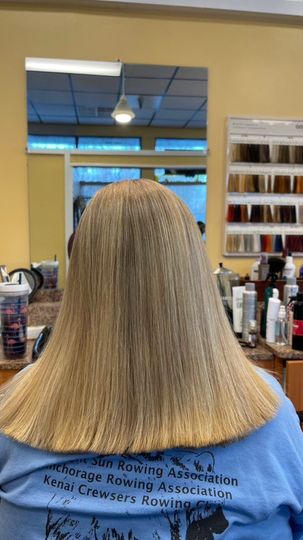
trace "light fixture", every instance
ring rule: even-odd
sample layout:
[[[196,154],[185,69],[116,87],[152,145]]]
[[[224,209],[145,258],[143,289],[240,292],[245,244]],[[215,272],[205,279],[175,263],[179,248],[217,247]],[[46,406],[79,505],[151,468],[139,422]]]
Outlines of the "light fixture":
[[[122,90],[120,98],[113,111],[111,115],[117,123],[122,124],[126,124],[130,122],[135,116],[134,112],[129,105],[127,99],[125,95],[125,79],[124,64],[122,64],[121,72],[122,80]]]
[[[59,73],[82,74],[89,75],[108,76],[119,77],[121,73],[121,62],[104,62],[92,61],[72,60],[68,60],[45,58],[26,58],[25,63],[26,71],[50,72]]]

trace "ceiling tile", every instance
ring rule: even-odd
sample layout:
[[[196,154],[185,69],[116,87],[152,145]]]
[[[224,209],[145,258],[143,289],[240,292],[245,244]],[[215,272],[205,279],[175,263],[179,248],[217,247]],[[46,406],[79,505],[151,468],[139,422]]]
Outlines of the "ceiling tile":
[[[157,111],[155,119],[163,119],[161,120],[168,119],[178,121],[186,121],[190,120],[194,113],[194,111],[184,110],[186,111],[176,110],[164,110]]]
[[[156,126],[163,127],[180,127],[180,128],[184,127],[184,126],[186,122],[183,120],[177,121],[171,120],[167,120],[157,119],[159,120],[154,119],[151,124],[154,127],[158,127]]]
[[[163,98],[161,105],[161,109],[174,109],[189,110],[193,110],[197,109],[202,105],[205,100],[200,97],[182,97],[168,96]]]
[[[54,91],[44,90],[28,90],[28,96],[35,105],[35,103],[46,104],[51,104],[72,105],[73,103],[72,96],[71,92]]]
[[[35,110],[29,101],[27,104],[27,110],[28,114],[32,114],[36,115],[36,111]]]
[[[196,121],[205,122],[207,119],[207,112],[206,110],[202,110],[197,112],[192,119],[192,121]]]
[[[207,83],[208,82],[204,81],[180,80],[173,80],[168,90],[167,95],[186,96],[198,96],[203,97],[207,95]]]
[[[153,116],[155,114],[155,110],[153,109],[133,109],[136,116],[136,119],[141,119],[150,120]]]
[[[131,79],[126,79],[125,84],[125,88],[126,94],[136,94],[140,96],[142,94],[157,95],[161,95],[165,92],[167,87],[169,83],[169,79],[141,79],[133,78],[135,79],[129,78]]]
[[[75,101],[78,106],[95,107],[99,106],[102,107],[110,107],[114,108],[117,102],[118,94],[112,94],[114,95],[98,93],[80,92],[75,92],[74,97],[75,95]]]
[[[114,124],[114,120],[111,118],[106,118],[108,119],[102,118],[96,118],[86,117],[82,117],[79,119],[79,123],[82,125],[107,125],[112,125]]]
[[[45,90],[49,91],[53,90],[66,91],[70,91],[70,86],[69,79],[67,74],[36,72],[27,72],[27,88],[34,90]]]
[[[147,119],[142,119],[136,118],[132,121],[131,125],[134,126],[148,126],[149,122],[149,120]]]
[[[111,93],[115,94],[119,91],[120,85],[120,77],[97,76],[87,75],[72,75],[72,85],[75,92],[79,91],[82,92],[107,93]]]
[[[192,79],[207,80],[208,76],[208,72],[207,68],[184,67],[183,67],[179,67],[175,76],[176,79]]]
[[[172,66],[147,65],[134,64],[125,64],[125,77],[146,78],[164,78],[170,79],[173,75],[176,68]]]
[[[61,116],[59,115],[66,116],[74,116],[75,114],[75,110],[73,105],[52,105],[40,104],[36,104],[36,110],[39,115],[44,115],[44,114],[48,115]]]
[[[37,115],[32,113],[28,114],[28,121],[31,122],[40,122],[40,121]]]
[[[68,116],[69,117],[61,116],[48,115],[44,115],[40,117],[42,118],[43,123],[47,123],[66,124],[77,124],[76,117]]]
[[[205,128],[207,125],[205,121],[201,122],[197,121],[192,121],[187,124],[187,128]]]

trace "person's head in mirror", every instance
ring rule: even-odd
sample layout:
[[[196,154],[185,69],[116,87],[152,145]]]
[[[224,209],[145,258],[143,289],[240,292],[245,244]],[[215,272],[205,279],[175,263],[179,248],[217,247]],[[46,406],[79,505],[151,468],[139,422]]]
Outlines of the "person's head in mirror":
[[[204,237],[205,231],[205,223],[202,221],[197,221],[197,224],[200,231],[202,237]]]
[[[258,524],[277,515],[276,523],[288,530],[290,509],[283,520],[279,508],[286,502],[283,488],[285,477],[280,472],[276,440],[283,439],[283,454],[297,461],[296,472],[303,484],[303,464],[296,450],[300,445],[298,432],[293,428],[297,442],[293,445],[284,434],[288,422],[294,425],[294,412],[278,413],[279,400],[273,379],[258,370],[248,361],[232,333],[217,289],[196,222],[186,206],[173,192],[156,182],[142,180],[112,184],[96,194],[82,216],[74,242],[65,292],[58,320],[47,348],[34,366],[10,385],[0,410],[0,431],[17,442],[0,444],[0,463],[3,458],[1,448],[12,448],[5,455],[18,455],[18,474],[11,460],[14,490],[10,497],[17,497],[29,473],[47,479],[33,484],[28,500],[52,500],[47,529],[55,528],[63,520],[66,525],[77,515],[77,534],[87,535],[93,522],[107,538],[105,525],[117,535],[147,540],[170,537],[170,531],[178,526],[182,538],[196,538],[200,530],[208,537],[210,530],[220,532],[241,522],[252,527],[251,537],[260,538]],[[71,475],[71,471],[80,470],[66,484],[72,491],[72,513],[59,502],[67,496],[60,488],[63,475]],[[160,500],[168,501],[170,512],[164,512]],[[27,458],[22,460],[22,444],[27,443]],[[294,488],[290,496],[299,508],[298,497]],[[256,492],[255,503],[251,497],[252,481]],[[0,504],[0,522],[6,507]],[[71,459],[77,460],[76,467],[67,465]],[[224,506],[217,502],[223,492]],[[104,493],[109,493],[107,500],[100,501]],[[6,466],[6,486],[10,485]],[[19,465],[25,461],[26,471]],[[264,515],[264,499],[267,503]]]

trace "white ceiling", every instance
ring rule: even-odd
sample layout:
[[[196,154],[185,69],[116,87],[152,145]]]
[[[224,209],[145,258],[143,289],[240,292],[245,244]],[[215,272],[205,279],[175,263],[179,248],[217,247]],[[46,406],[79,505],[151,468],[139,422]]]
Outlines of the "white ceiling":
[[[127,98],[136,115],[131,125],[138,126],[197,128],[206,127],[207,117],[207,69],[179,67],[125,64],[125,87]],[[121,79],[116,77],[34,72],[27,72],[28,122],[39,124],[82,124],[115,125],[111,114],[119,98],[121,90]]]
[[[192,7],[207,10],[229,12],[279,15],[298,16],[303,16],[303,0],[143,0],[106,0],[106,3],[116,4],[118,3],[141,4],[160,6]],[[104,0],[96,0],[96,3],[105,4]]]
[[[117,5],[117,9],[122,4],[139,4],[142,6],[164,6],[190,8],[196,8],[206,12],[210,12],[213,14],[222,13],[275,15],[301,17],[303,16],[303,0],[0,0],[0,4],[13,5],[31,5],[38,9],[41,6],[47,6],[52,5],[61,8],[67,8],[72,10],[79,7],[83,8],[98,7],[102,9],[104,5]]]

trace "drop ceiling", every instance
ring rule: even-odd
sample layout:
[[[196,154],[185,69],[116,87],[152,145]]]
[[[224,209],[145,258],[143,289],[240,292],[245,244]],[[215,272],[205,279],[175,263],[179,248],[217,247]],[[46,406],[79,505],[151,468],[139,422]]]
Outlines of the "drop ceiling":
[[[207,120],[207,69],[201,68],[161,66],[125,64],[125,88],[128,101],[137,116],[132,122],[132,126],[191,128],[201,128],[206,126]],[[119,98],[121,90],[121,78],[117,77],[34,72],[27,72],[28,122],[39,124],[114,125],[114,121],[110,116]]]

